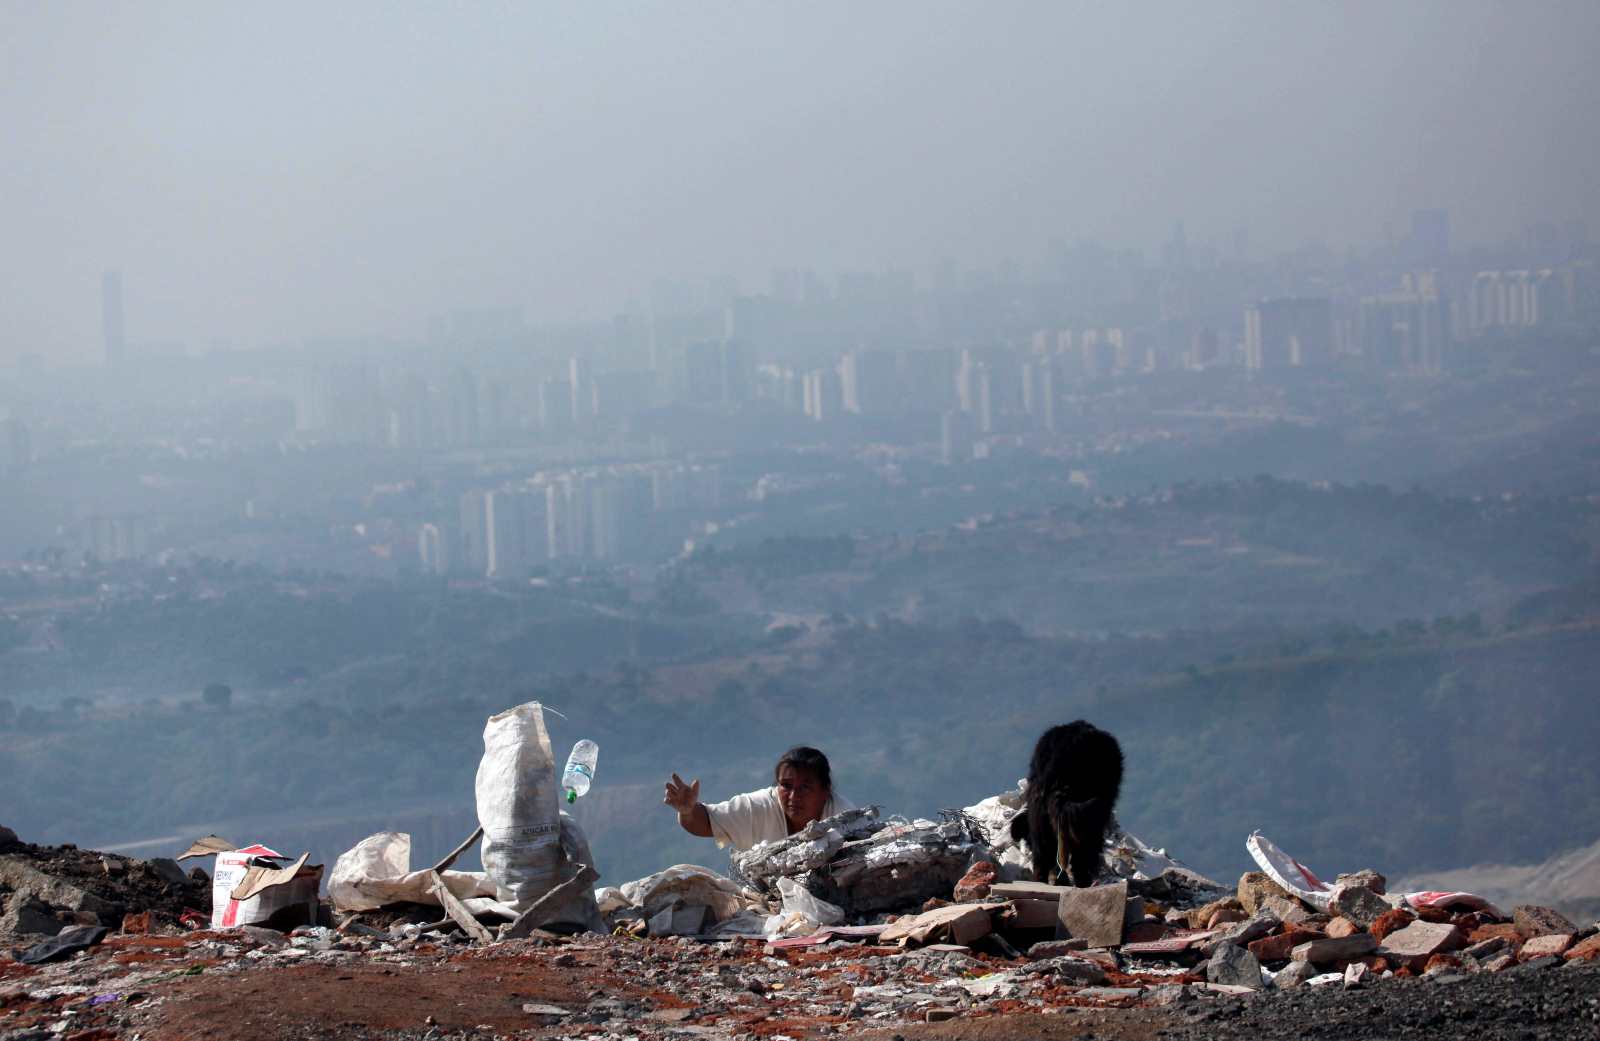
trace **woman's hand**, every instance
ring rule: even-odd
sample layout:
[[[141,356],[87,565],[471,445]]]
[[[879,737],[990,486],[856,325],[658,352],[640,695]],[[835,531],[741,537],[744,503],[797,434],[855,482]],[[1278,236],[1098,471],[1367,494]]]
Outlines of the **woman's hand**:
[[[691,813],[699,802],[700,783],[698,779],[686,784],[675,772],[666,784],[663,802],[673,808],[681,815]]]

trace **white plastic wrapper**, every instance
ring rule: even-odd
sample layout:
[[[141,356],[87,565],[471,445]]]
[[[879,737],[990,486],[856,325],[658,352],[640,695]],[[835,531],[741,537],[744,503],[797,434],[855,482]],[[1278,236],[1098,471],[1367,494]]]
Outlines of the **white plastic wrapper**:
[[[846,916],[842,908],[816,897],[793,879],[783,877],[778,880],[777,886],[781,896],[783,912],[787,914],[802,914],[820,926],[839,924],[844,921]]]
[[[1247,840],[1247,850],[1263,872],[1284,889],[1320,911],[1328,912],[1335,893],[1334,888],[1323,882],[1305,866],[1281,850],[1257,831],[1251,834]]]

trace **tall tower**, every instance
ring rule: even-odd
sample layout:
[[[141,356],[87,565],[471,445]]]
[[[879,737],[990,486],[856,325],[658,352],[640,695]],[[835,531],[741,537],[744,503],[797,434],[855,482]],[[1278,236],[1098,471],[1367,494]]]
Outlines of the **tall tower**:
[[[121,272],[109,269],[102,276],[102,318],[105,361],[108,366],[118,366],[125,358],[125,346],[122,283]]]

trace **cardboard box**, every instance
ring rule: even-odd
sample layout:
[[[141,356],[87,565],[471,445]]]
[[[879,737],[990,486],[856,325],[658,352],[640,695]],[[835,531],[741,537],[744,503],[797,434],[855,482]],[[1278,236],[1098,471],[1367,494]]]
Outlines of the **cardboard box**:
[[[214,853],[211,928],[220,929],[260,923],[280,914],[298,919],[297,924],[315,924],[318,916],[319,894],[323,870],[321,865],[307,865],[308,853],[285,865],[289,858],[261,844],[238,848],[214,836],[208,836],[194,844],[179,860]]]

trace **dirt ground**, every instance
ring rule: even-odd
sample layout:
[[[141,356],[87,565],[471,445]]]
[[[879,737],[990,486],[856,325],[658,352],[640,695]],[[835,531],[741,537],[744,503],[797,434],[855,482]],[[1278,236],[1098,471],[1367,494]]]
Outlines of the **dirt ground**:
[[[881,1024],[787,1009],[771,995],[743,994],[743,1004],[706,1015],[716,987],[672,986],[620,947],[576,950],[560,947],[441,951],[390,961],[372,959],[335,964],[197,959],[152,937],[100,950],[91,958],[116,966],[174,969],[145,987],[42,1001],[0,1001],[0,1041],[198,1041],[217,1037],[249,1041],[413,1041],[572,1038],[612,1039],[857,1037],[877,1041],[1203,1041],[1371,1038],[1506,1038],[1521,1041],[1594,1041],[1600,1037],[1600,965],[1528,966],[1507,973],[1385,981],[1352,992],[1336,986],[1244,997],[1190,998],[1158,1007],[1056,1007],[1042,1013],[968,1008],[950,1010],[951,1019],[929,1023],[920,1016]],[[0,992],[23,979],[14,965],[0,975]],[[754,968],[756,958],[724,959],[726,967]],[[540,1014],[549,1005],[565,1011],[556,1017]],[[808,976],[824,965],[798,967]]]

